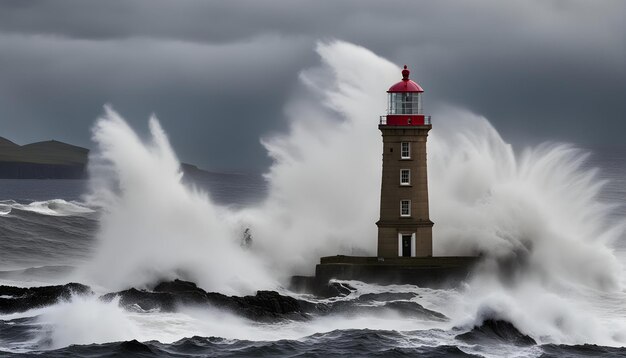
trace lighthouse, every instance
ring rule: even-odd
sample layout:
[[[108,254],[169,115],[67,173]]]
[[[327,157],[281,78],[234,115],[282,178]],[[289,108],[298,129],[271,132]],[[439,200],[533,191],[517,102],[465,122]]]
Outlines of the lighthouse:
[[[424,115],[422,105],[423,88],[409,78],[410,72],[406,65],[402,71],[402,80],[389,88],[388,97],[387,114],[380,117],[379,128],[382,134],[383,147],[382,164],[382,177],[380,203],[380,219],[376,224],[378,228],[378,258],[407,257],[432,257],[432,229],[434,225],[429,216],[426,148],[428,132],[432,128],[430,116]]]
[[[433,256],[432,243],[432,222],[429,217],[427,162],[427,138],[431,127],[431,117],[423,113],[422,101],[423,89],[415,82],[409,79],[410,71],[404,66],[402,80],[389,88],[387,114],[380,117],[379,128],[382,135],[382,176],[380,198],[380,217],[376,224],[378,228],[378,250],[376,257],[338,255],[321,257],[315,269],[315,276],[292,276],[291,286],[293,290],[328,295],[330,279],[351,280],[383,284],[412,284],[424,287],[452,287],[467,279],[481,257],[475,256]]]
[[[389,88],[387,114],[380,117],[379,128],[382,135],[382,176],[380,198],[380,217],[376,224],[378,228],[378,256],[348,256],[344,254],[321,257],[315,268],[315,276],[293,276],[290,288],[296,291],[327,295],[337,289],[329,290],[331,279],[354,280],[382,284],[411,284],[423,287],[453,287],[468,279],[480,256],[433,256],[432,243],[432,222],[429,217],[427,162],[427,138],[431,127],[431,117],[423,113],[422,101],[423,89],[415,82],[409,79],[410,71],[404,66],[402,80]]]

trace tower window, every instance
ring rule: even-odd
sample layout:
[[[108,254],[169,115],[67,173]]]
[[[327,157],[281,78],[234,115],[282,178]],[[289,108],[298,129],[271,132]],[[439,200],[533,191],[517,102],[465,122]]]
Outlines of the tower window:
[[[409,217],[410,215],[410,207],[411,201],[409,200],[401,200],[400,205],[400,213],[402,217]]]
[[[410,169],[401,169],[400,172],[400,185],[410,185]]]
[[[408,142],[401,142],[401,159],[410,159],[410,143]]]

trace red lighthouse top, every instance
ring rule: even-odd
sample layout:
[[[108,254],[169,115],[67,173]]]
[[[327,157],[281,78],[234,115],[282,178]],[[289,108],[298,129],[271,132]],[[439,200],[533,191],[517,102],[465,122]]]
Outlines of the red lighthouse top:
[[[389,88],[387,98],[388,96],[387,116],[381,116],[379,126],[431,126],[430,116],[424,115],[422,111],[422,97],[423,89],[415,82],[409,79],[410,72],[405,64],[402,73],[403,77],[402,81],[395,84]]]
[[[407,92],[424,92],[420,85],[413,81],[409,79],[410,72],[405,64],[402,73],[403,79],[389,88],[388,93]]]

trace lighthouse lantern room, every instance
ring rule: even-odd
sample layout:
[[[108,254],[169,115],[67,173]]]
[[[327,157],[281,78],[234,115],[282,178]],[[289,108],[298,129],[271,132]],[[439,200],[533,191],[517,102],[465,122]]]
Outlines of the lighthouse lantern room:
[[[420,85],[409,79],[410,72],[405,65],[402,73],[403,79],[388,89],[388,97],[387,116],[381,116],[381,124],[394,125],[411,125],[415,126],[424,125],[430,125],[430,116],[425,116],[422,112],[422,93],[424,92]]]
[[[432,232],[433,222],[429,219],[426,146],[428,131],[432,128],[431,117],[423,114],[422,101],[423,89],[415,82],[409,79],[410,72],[405,65],[402,74],[402,80],[389,88],[387,115],[380,117],[379,127],[383,137],[382,174],[380,208],[380,219],[376,224],[378,228],[378,257],[425,257],[432,256]]]

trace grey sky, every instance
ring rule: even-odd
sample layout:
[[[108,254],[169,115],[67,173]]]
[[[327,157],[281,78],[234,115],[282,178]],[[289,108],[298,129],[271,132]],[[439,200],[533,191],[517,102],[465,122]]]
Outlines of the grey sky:
[[[156,112],[181,159],[211,170],[264,170],[269,163],[258,137],[286,129],[283,108],[289,96],[298,87],[297,72],[320,62],[314,51],[316,41],[336,38],[359,44],[399,64],[408,63],[413,69],[414,78],[427,89],[426,106],[432,108],[443,103],[457,104],[487,117],[506,139],[520,146],[546,140],[563,140],[585,145],[626,144],[626,1],[300,1],[114,1],[68,1],[0,0],[0,135],[21,143],[53,138],[90,147],[90,126],[108,102],[137,128],[144,132],[148,115]],[[380,113],[371,113],[374,122]]]

